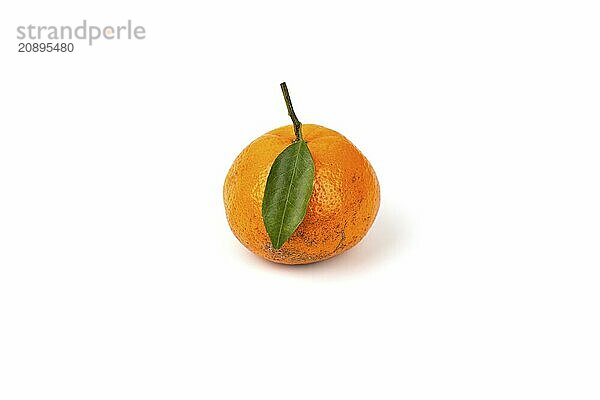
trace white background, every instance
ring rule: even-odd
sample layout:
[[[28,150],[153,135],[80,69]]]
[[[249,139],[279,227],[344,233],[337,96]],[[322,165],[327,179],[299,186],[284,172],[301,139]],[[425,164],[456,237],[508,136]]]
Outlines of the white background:
[[[3,1],[0,23],[0,399],[596,399],[600,398],[600,202],[599,183],[600,161],[600,14],[596,1],[403,2],[160,2],[111,0],[88,4],[78,1]],[[222,203],[222,182],[233,159],[254,137],[289,122],[278,85],[286,79],[300,120],[336,129],[352,140],[371,161],[381,181],[382,207],[372,230],[356,248],[329,261],[297,269],[268,263],[245,250],[229,231]],[[96,25],[142,24],[148,33],[145,41],[98,41],[92,46],[76,40],[73,54],[17,54],[17,25],[79,25],[84,18]]]

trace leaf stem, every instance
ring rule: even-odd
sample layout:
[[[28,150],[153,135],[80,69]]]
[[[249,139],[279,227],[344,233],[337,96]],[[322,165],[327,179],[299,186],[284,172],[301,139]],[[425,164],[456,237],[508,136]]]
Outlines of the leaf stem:
[[[280,85],[288,111],[288,114],[292,120],[294,129],[294,132],[296,137],[296,141],[303,140],[302,133],[302,124],[298,119],[294,111],[289,93],[285,82],[282,82]]]

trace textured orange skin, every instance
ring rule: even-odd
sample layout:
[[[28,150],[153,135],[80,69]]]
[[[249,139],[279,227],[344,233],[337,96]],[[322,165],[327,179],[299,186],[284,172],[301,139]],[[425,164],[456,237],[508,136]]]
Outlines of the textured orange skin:
[[[263,223],[262,214],[262,201],[267,178],[273,161],[295,138],[292,125],[288,125],[271,131],[257,138],[239,154],[226,176],[223,194],[227,218],[232,231],[241,243],[254,253],[274,262],[286,264],[305,264],[320,261],[341,253],[357,244],[366,234],[373,222],[379,209],[380,195],[378,180],[370,163],[352,143],[339,133],[318,125],[306,124],[302,126],[303,137],[308,145],[315,164],[315,177],[313,191],[304,220],[279,250],[273,248]]]

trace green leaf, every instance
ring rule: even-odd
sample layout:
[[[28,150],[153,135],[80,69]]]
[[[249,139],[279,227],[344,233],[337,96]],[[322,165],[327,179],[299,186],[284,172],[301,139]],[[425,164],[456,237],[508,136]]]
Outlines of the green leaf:
[[[262,206],[262,214],[265,227],[274,248],[279,249],[295,231],[305,217],[307,206],[313,190],[314,170],[314,163],[307,144],[304,140],[298,140],[286,148],[275,160],[268,175]]]

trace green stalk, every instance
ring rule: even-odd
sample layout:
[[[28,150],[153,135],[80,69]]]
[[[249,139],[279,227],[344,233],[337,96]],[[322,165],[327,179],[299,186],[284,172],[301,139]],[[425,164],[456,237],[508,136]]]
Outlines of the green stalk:
[[[285,82],[282,82],[280,85],[288,111],[288,114],[292,120],[294,129],[295,136],[297,141],[303,140],[302,133],[302,124],[298,119],[294,111],[289,93]]]

